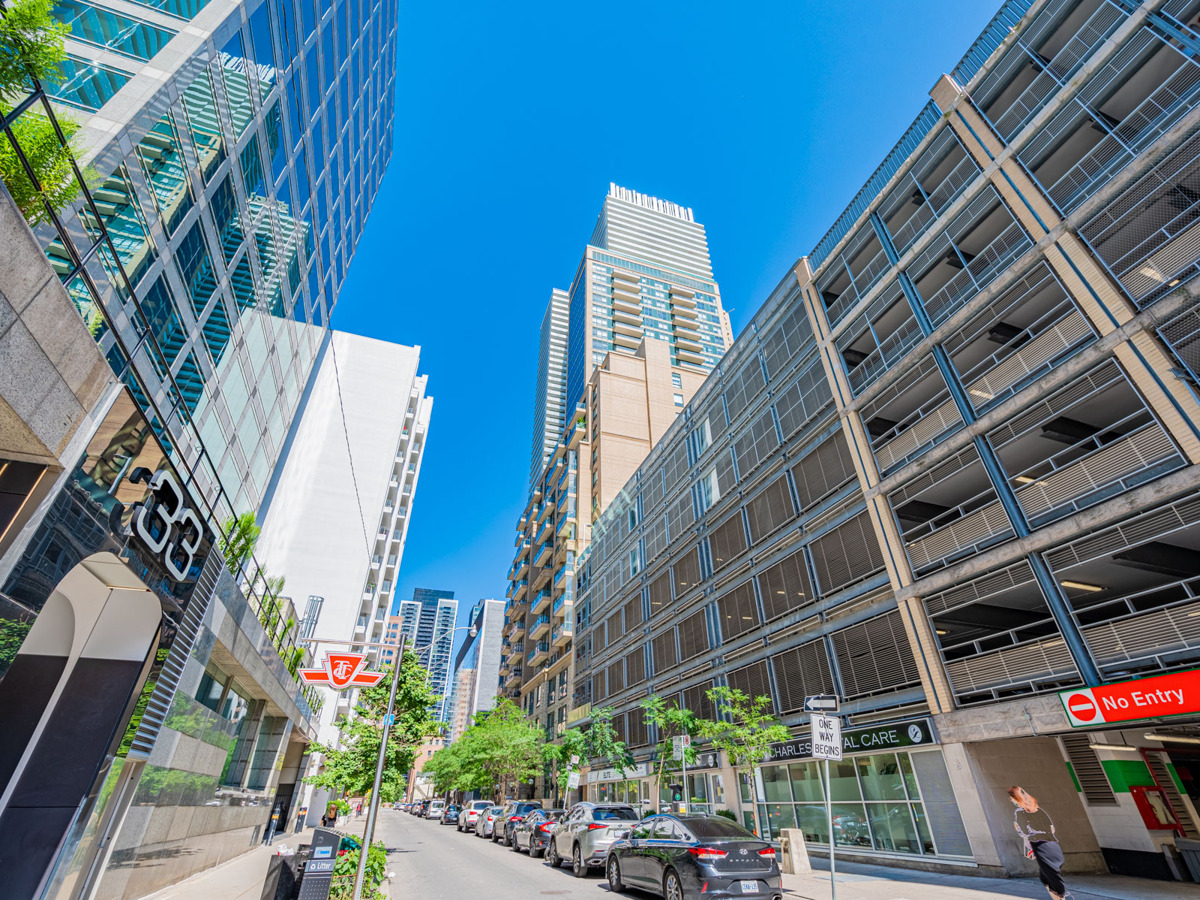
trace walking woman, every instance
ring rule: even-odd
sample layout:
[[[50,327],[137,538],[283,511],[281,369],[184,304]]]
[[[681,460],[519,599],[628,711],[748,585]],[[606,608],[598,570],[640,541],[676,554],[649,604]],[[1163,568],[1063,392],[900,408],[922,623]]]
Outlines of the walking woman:
[[[1014,827],[1024,841],[1026,856],[1036,861],[1040,879],[1054,900],[1064,900],[1068,895],[1061,873],[1064,857],[1061,847],[1057,840],[1054,824],[1049,815],[1039,807],[1037,799],[1018,785],[1008,788],[1008,793],[1016,808],[1014,814]]]

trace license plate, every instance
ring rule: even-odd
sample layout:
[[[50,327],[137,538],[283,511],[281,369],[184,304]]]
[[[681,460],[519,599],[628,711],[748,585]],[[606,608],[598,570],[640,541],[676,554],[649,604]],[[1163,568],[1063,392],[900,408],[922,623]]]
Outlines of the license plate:
[[[740,889],[743,894],[752,893],[758,893],[759,889],[759,882],[756,880],[740,880]]]

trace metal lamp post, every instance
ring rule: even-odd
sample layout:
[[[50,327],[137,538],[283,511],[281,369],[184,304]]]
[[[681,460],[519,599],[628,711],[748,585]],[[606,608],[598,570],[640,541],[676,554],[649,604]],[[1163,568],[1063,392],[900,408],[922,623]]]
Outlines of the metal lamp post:
[[[396,650],[387,708],[383,723],[383,729],[371,796],[353,888],[353,900],[361,900],[369,850],[373,837],[380,799],[380,789],[385,765],[387,745],[395,716],[394,708],[405,647],[406,635],[401,633]],[[348,644],[355,648],[394,646],[389,644],[359,642],[342,639],[306,639],[303,643],[312,644],[329,643]],[[467,630],[471,637],[478,635],[478,628],[474,625],[455,628],[443,635],[442,640],[460,630]],[[420,653],[433,647],[438,641],[424,647],[412,649],[414,653]]]

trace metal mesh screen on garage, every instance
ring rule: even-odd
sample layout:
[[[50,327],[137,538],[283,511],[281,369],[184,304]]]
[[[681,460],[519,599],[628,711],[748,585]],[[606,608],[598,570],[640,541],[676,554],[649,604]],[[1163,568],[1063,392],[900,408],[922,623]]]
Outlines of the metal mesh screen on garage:
[[[803,549],[799,550],[765,570],[758,577],[760,594],[762,598],[764,613],[768,621],[772,620],[811,603],[816,599],[809,577]]]
[[[730,687],[741,691],[752,699],[761,696],[771,696],[767,663],[764,659],[749,665],[728,672],[727,679]],[[775,712],[775,704],[773,699],[768,709]]]
[[[919,673],[899,613],[894,611],[832,633],[832,641],[846,698],[850,698],[899,689],[919,683]]]
[[[705,609],[703,608],[682,620],[678,625],[680,657],[681,662],[692,658],[710,649]]]
[[[826,496],[843,486],[855,476],[852,457],[844,435],[838,430],[791,468],[802,509],[808,509]]]
[[[756,543],[785,525],[794,518],[796,514],[785,476],[780,475],[773,483],[746,504],[746,508],[752,543]]]
[[[827,594],[867,578],[884,568],[883,557],[868,514],[865,510],[817,539],[809,545],[819,585],[823,594]]]
[[[770,659],[779,693],[779,713],[786,713],[802,710],[806,695],[837,693],[836,687],[823,640],[819,639],[779,652]]]
[[[712,530],[709,535],[709,543],[713,565],[713,572],[717,573],[730,564],[747,549],[745,531],[740,510]]]
[[[760,623],[757,605],[755,601],[753,581],[746,581],[721,597],[717,602],[723,639],[732,640],[758,627]]]

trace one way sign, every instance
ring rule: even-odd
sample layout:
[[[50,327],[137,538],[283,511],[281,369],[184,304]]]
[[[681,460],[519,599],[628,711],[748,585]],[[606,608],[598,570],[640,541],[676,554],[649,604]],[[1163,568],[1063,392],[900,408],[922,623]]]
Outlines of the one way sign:
[[[804,712],[817,713],[837,713],[839,710],[839,698],[835,695],[816,695],[805,697],[803,708]]]
[[[812,754],[814,758],[841,761],[843,748],[840,719],[828,716],[812,715],[811,720],[812,735]]]

